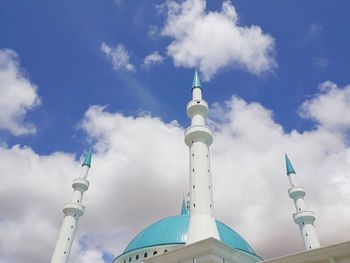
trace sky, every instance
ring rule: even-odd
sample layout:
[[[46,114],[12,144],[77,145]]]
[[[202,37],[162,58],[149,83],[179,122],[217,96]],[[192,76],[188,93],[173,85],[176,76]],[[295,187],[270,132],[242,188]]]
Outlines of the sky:
[[[350,58],[350,30],[348,23],[349,1],[274,1],[207,1],[203,0],[131,1],[120,0],[62,1],[28,1],[0,0],[0,263],[49,262],[62,220],[62,205],[69,201],[72,192],[71,183],[79,174],[84,154],[92,146],[94,151],[93,162],[89,175],[90,188],[84,196],[85,214],[80,220],[70,262],[99,263],[109,262],[119,255],[137,233],[153,222],[180,212],[182,196],[188,192],[188,150],[183,141],[183,134],[190,121],[186,115],[186,104],[191,98],[191,87],[194,69],[198,69],[203,86],[204,97],[210,106],[208,125],[214,130],[214,142],[211,148],[215,217],[239,232],[260,256],[266,259],[302,251],[303,246],[299,231],[291,218],[295,208],[287,193],[289,185],[284,166],[284,152],[288,153],[296,171],[299,182],[306,190],[306,204],[317,214],[316,229],[322,245],[348,241],[350,237],[350,178],[348,172],[350,168],[350,82],[347,65]]]

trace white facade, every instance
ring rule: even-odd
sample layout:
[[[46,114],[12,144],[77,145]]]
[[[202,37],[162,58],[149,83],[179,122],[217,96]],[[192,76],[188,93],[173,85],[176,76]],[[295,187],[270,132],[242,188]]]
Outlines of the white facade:
[[[82,204],[83,194],[88,189],[90,181],[86,180],[90,166],[91,158],[91,149],[83,164],[81,174],[79,178],[74,179],[72,186],[74,190],[72,198],[70,203],[66,204],[63,209],[64,217],[56,245],[54,251],[53,255],[50,262],[53,263],[67,263],[69,258],[70,253],[76,230],[79,218],[79,217],[83,215],[85,208]]]
[[[189,149],[189,157],[190,169],[189,173],[190,179],[190,219],[187,242],[189,244],[211,237],[221,240],[220,239],[214,216],[213,198],[211,172],[209,147],[213,141],[212,133],[208,126],[205,125],[205,119],[208,113],[208,104],[202,98],[202,89],[198,86],[194,86],[192,90],[192,99],[187,106],[187,113],[191,120],[191,126],[185,131],[185,142]],[[194,78],[198,78],[197,73],[196,73]]]
[[[212,238],[211,238],[186,246],[185,246],[165,254],[153,257],[144,261],[144,263],[250,263],[257,262],[257,258],[247,253],[226,246],[222,243]],[[259,262],[264,263],[350,263],[350,241],[342,243],[299,253],[285,256],[274,259],[264,260],[260,259]]]

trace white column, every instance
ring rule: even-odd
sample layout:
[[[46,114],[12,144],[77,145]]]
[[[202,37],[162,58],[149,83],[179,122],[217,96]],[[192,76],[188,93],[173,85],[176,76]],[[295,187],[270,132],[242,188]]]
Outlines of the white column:
[[[67,263],[69,258],[70,253],[78,222],[79,217],[83,215],[86,206],[81,205],[84,192],[88,189],[90,181],[86,180],[90,166],[91,162],[91,150],[90,150],[84,161],[81,174],[79,178],[74,179],[72,186],[74,190],[72,197],[71,202],[65,205],[63,209],[64,217],[56,245],[50,263]]]
[[[307,210],[307,208],[304,200],[305,192],[304,188],[298,186],[295,172],[287,156],[286,157],[287,169],[287,173],[291,187],[288,191],[290,198],[292,198],[294,202],[296,210],[296,213],[293,214],[294,221],[299,227],[304,243],[306,250],[316,249],[320,247],[320,243],[317,236],[314,225],[314,222],[316,218],[314,212]]]
[[[220,240],[214,216],[213,198],[211,172],[209,147],[213,141],[212,131],[205,125],[205,119],[208,113],[208,105],[202,98],[202,92],[200,87],[194,87],[192,91],[193,99],[187,104],[187,115],[192,119],[191,126],[185,131],[185,142],[189,148],[190,178],[190,220],[187,240],[187,244],[193,243],[210,237],[213,237]]]

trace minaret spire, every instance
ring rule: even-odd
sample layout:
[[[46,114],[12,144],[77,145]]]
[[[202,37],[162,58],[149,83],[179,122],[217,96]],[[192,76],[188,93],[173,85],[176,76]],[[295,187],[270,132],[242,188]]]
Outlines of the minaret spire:
[[[193,243],[210,237],[213,237],[220,240],[214,216],[211,171],[210,163],[209,146],[212,144],[213,140],[212,132],[205,123],[205,118],[207,117],[209,108],[207,103],[202,98],[202,89],[197,70],[196,69],[194,76],[192,88],[192,99],[187,105],[187,113],[191,121],[191,126],[185,131],[185,144],[189,147],[190,163],[190,220],[187,240],[187,244]]]
[[[181,210],[181,215],[187,215],[188,213],[186,201],[184,195],[183,198]]]
[[[197,69],[195,69],[195,72],[192,85],[192,88],[198,87],[201,88],[201,84],[198,74]]]
[[[310,211],[306,209],[305,201],[304,200],[305,192],[304,188],[298,186],[296,179],[296,174],[294,169],[286,153],[285,155],[286,167],[286,171],[291,187],[288,191],[289,195],[294,201],[295,207],[297,212],[293,214],[294,222],[299,226],[306,250],[316,249],[320,247],[320,243],[317,236],[315,229],[314,224],[313,224],[316,218],[314,212]]]
[[[79,218],[84,213],[85,207],[81,204],[84,192],[88,189],[89,185],[89,181],[86,179],[91,166],[92,150],[91,148],[87,153],[83,162],[82,167],[81,173],[79,178],[74,179],[72,186],[74,190],[72,199],[70,203],[66,204],[63,209],[64,217],[59,235],[52,258],[51,259],[51,263],[64,263],[68,262],[69,257]]]

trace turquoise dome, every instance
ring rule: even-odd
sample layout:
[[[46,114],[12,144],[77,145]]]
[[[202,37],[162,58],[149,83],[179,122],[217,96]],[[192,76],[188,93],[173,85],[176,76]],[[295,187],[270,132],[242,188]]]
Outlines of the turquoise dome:
[[[136,250],[148,247],[158,246],[160,245],[185,244],[186,242],[189,223],[189,214],[179,215],[165,218],[152,224],[139,233],[129,244],[126,248],[123,254]],[[232,248],[241,250],[246,252],[250,254],[256,255],[252,248],[249,245],[240,235],[229,227],[216,219],[216,225],[217,225],[221,241],[226,245]]]

